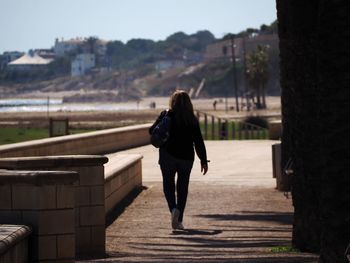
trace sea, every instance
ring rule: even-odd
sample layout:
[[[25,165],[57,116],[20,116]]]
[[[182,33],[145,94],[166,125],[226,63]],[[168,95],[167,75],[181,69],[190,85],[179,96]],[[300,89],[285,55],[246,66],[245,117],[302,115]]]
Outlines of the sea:
[[[142,109],[149,108],[149,107],[145,105],[141,105],[137,102],[117,103],[108,103],[104,102],[98,103],[63,103],[61,99],[0,99],[0,113],[3,112],[61,112],[88,111],[122,111]]]

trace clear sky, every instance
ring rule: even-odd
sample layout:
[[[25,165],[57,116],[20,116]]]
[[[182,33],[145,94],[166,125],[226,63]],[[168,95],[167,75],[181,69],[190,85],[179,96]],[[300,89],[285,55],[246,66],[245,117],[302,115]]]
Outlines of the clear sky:
[[[54,45],[55,37],[67,39],[78,37],[96,36],[106,40],[120,40],[125,42],[133,38],[141,38],[157,40],[163,40],[168,36],[179,31],[192,34],[200,30],[209,30],[218,38],[227,33],[237,33],[249,27],[259,28],[261,24],[269,24],[276,19],[276,8],[275,0],[0,0],[0,52],[17,50],[22,51],[38,48],[50,48]]]

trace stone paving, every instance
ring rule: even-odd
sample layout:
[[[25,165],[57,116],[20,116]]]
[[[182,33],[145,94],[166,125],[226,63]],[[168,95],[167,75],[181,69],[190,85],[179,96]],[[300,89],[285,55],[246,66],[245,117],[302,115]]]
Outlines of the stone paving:
[[[157,162],[157,150],[150,146],[146,146],[126,151],[144,155],[143,164],[143,180],[145,188],[106,229],[106,244],[107,254],[104,259],[84,260],[78,262],[234,262],[291,262],[296,263],[317,262],[317,255],[297,252],[277,252],[291,246],[293,212],[291,200],[275,189],[275,181],[272,177],[271,145],[277,141],[207,141],[206,145],[210,161],[208,174],[204,176],[200,174],[199,163],[197,159],[191,177],[188,201],[184,219],[185,231],[172,231],[170,223],[170,217],[162,191],[161,176]]]

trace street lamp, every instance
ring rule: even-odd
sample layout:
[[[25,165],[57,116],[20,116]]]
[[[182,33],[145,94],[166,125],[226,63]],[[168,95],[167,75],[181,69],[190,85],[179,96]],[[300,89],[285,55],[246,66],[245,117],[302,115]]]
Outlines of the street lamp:
[[[239,112],[238,92],[237,82],[236,65],[235,50],[234,37],[236,37],[232,34],[230,34],[230,38],[231,44],[230,42],[231,50],[231,56],[233,71],[233,79],[234,89],[236,104],[236,111]],[[227,102],[228,92],[226,88],[225,105],[226,113],[228,108]],[[227,46],[223,46],[222,51],[225,56],[226,56],[228,49],[227,51]]]

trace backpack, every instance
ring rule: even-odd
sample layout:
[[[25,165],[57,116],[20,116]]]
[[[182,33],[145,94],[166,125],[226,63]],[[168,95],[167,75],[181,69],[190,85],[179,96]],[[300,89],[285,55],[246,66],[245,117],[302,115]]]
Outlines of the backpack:
[[[169,110],[166,110],[165,114],[158,124],[156,125],[151,134],[151,138],[150,139],[151,143],[154,147],[159,148],[163,146],[167,141],[169,137],[170,133],[170,127],[171,119],[169,115]]]

